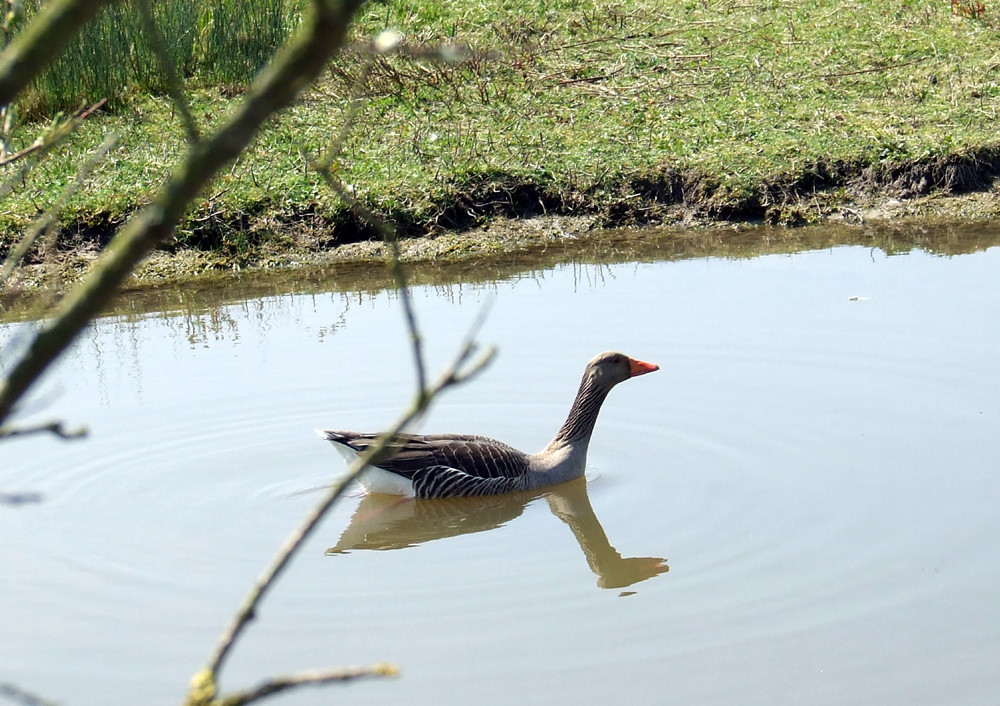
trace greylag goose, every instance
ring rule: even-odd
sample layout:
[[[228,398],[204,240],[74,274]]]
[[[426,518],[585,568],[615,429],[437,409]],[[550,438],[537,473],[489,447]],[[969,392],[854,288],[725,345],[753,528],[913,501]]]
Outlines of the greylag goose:
[[[424,498],[488,495],[536,489],[577,478],[584,475],[588,446],[601,406],[612,387],[624,380],[658,370],[660,366],[636,360],[618,352],[605,352],[588,362],[578,391],[565,422],[550,443],[540,453],[528,454],[488,437],[469,435],[399,435],[390,447],[390,456],[365,470],[358,479],[366,491]],[[379,434],[338,431],[317,431],[321,436],[331,442],[349,462],[369,447]]]

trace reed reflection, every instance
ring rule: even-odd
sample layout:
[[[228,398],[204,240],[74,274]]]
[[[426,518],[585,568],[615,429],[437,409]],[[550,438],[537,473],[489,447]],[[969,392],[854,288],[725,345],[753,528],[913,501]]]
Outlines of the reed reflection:
[[[381,494],[369,494],[363,497],[337,544],[326,551],[328,555],[348,553],[355,550],[392,550],[410,548],[430,541],[500,528],[521,515],[529,503],[544,497],[551,511],[571,529],[600,588],[617,589],[624,588],[669,571],[666,559],[657,557],[623,557],[610,542],[590,503],[586,478],[582,478],[538,491],[497,496],[416,500]]]

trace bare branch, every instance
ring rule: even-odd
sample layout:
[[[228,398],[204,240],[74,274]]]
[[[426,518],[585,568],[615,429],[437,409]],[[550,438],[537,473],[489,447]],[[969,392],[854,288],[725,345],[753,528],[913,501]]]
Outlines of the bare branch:
[[[38,151],[48,151],[77,129],[84,120],[105,105],[107,99],[102,99],[88,107],[81,107],[74,115],[55,127],[50,129],[36,140],[32,145],[6,157],[0,161],[0,167],[10,164]],[[10,189],[6,189],[2,195]]]
[[[397,233],[391,225],[358,200],[355,196],[332,171],[328,163],[322,162],[314,165],[327,184],[349,207],[361,219],[373,227],[390,247],[388,266],[396,288],[400,295],[407,324],[417,377],[418,394],[423,394],[426,387],[426,372],[421,340],[411,297],[401,259]]]
[[[332,143],[329,150],[320,158],[314,166],[321,173],[333,169],[335,164],[341,153],[351,131],[366,102],[363,96],[364,86],[374,64],[375,56],[369,56],[363,67],[356,81],[351,99],[340,130],[337,137]]]
[[[475,339],[485,322],[492,307],[493,298],[489,298],[483,305],[466,334],[461,345],[460,351],[465,351],[464,356],[467,361],[478,348]],[[490,346],[483,353],[481,357],[469,365],[468,369],[463,371],[457,366],[453,379],[453,383],[462,383],[469,377],[474,375],[491,362],[496,353],[495,347]]]
[[[392,236],[388,241],[391,247],[392,256],[389,265],[401,298],[408,329],[416,373],[419,397],[426,394],[426,371],[423,353],[421,336],[417,324],[410,291],[407,285],[397,238],[394,229]]]
[[[304,671],[267,680],[252,689],[227,694],[223,701],[224,706],[241,706],[296,687],[354,681],[358,679],[372,677],[392,677],[398,675],[398,668],[394,665],[381,663],[368,667],[353,667],[338,669]]]
[[[0,439],[21,436],[26,436],[46,433],[50,433],[62,439],[69,440],[74,440],[83,438],[88,435],[88,430],[82,427],[68,428],[63,421],[55,421],[32,426],[20,427],[0,427]]]
[[[288,537],[271,563],[260,576],[222,636],[205,669],[215,680],[225,660],[240,634],[255,616],[257,608],[265,595],[273,586],[293,556],[316,527],[329,509],[345,492],[370,463],[375,462],[395,437],[424,412],[435,397],[448,387],[470,379],[490,362],[494,352],[492,347],[475,361],[469,362],[476,349],[475,345],[467,342],[458,353],[454,360],[428,389],[422,391],[403,414],[364,453],[351,463],[345,476],[332,485],[295,531]]]
[[[0,270],[0,286],[2,286],[14,271],[21,259],[28,253],[40,236],[51,228],[60,213],[94,168],[118,142],[118,135],[112,132],[104,140],[79,166],[74,177],[50,208],[35,221],[6,259]]]
[[[42,373],[71,343],[112,297],[120,284],[147,253],[170,235],[192,201],[226,164],[237,158],[269,117],[289,104],[319,73],[329,57],[343,44],[350,19],[361,4],[361,0],[313,0],[312,9],[294,38],[258,76],[241,103],[222,126],[208,138],[189,145],[188,153],[152,203],[137,214],[117,233],[95,265],[89,276],[66,296],[0,385],[0,424],[8,417],[17,401],[37,380]],[[54,1],[44,7],[63,3]]]
[[[11,506],[15,506],[38,503],[42,502],[43,498],[42,494],[34,491],[26,492],[0,492],[0,504]],[[0,694],[4,693],[0,684]]]
[[[402,35],[394,30],[385,30],[368,45],[367,60],[354,84],[354,90],[346,117],[337,138],[323,156],[313,165],[334,192],[364,221],[376,229],[382,239],[390,246],[389,267],[397,290],[400,294],[408,329],[416,373],[418,394],[423,395],[426,389],[426,369],[421,339],[415,313],[401,260],[401,255],[398,244],[398,235],[394,227],[358,201],[351,190],[346,187],[333,171],[353,126],[366,102],[363,94],[366,82],[378,55],[397,51]]]
[[[22,704],[24,706],[55,706],[56,703],[22,689],[14,684],[4,682],[0,684],[0,696],[4,697],[9,700]]]
[[[263,71],[225,124],[208,138],[190,143],[187,155],[153,201],[116,234],[87,279],[66,296],[51,318],[43,323],[0,385],[0,424],[9,416],[15,404],[103,307],[140,259],[170,234],[195,197],[225,165],[240,155],[267,118],[287,105],[319,72],[330,55],[343,44],[349,20],[361,4],[360,0],[313,0],[311,14],[281,54]],[[218,674],[240,635],[255,615],[262,600],[331,507],[369,463],[376,462],[394,437],[422,414],[439,393],[453,385],[469,380],[492,359],[492,348],[473,359],[477,349],[470,334],[452,362],[434,382],[427,384],[421,341],[394,230],[369,212],[369,222],[381,230],[392,251],[391,270],[403,301],[417,371],[418,387],[415,400],[384,435],[349,467],[347,474],[332,486],[283,545],[254,585],[222,636],[205,669],[196,674],[188,694],[188,703],[246,703],[302,684],[341,681],[362,676],[394,673],[394,667],[378,666],[359,671],[345,670],[310,672],[270,680],[253,689],[217,699]],[[9,74],[13,54],[7,50],[0,59],[0,104],[4,103],[4,90],[15,92],[25,84],[10,89]],[[107,4],[95,1],[52,0],[44,7],[48,17],[62,10]],[[341,194],[348,192],[327,166],[323,176]],[[70,28],[64,36],[71,37],[75,26],[69,18]],[[41,64],[57,52],[61,45],[50,55],[41,55]],[[54,434],[61,427],[48,428]]]
[[[187,703],[192,704],[211,702],[216,699],[218,676],[228,655],[245,629],[256,616],[257,609],[267,593],[275,584],[293,557],[329,510],[368,466],[381,458],[395,437],[423,414],[437,395],[449,387],[470,379],[490,362],[495,352],[491,347],[473,363],[469,361],[477,349],[473,339],[483,322],[485,310],[477,319],[452,362],[432,385],[427,384],[422,346],[411,295],[402,266],[397,236],[394,228],[357,200],[351,192],[334,173],[334,164],[363,105],[361,94],[363,80],[358,82],[345,123],[331,147],[314,166],[332,190],[362,219],[374,227],[390,246],[389,266],[402,301],[417,374],[417,388],[415,397],[410,406],[369,448],[350,464],[345,475],[333,484],[296,530],[288,537],[270,564],[259,577],[222,636],[206,667],[193,680]],[[302,683],[325,683],[320,681],[290,682],[284,678],[266,682],[255,690],[226,695],[221,699],[223,703],[242,704]],[[340,670],[324,674],[340,675]],[[370,61],[363,73],[371,69]]]

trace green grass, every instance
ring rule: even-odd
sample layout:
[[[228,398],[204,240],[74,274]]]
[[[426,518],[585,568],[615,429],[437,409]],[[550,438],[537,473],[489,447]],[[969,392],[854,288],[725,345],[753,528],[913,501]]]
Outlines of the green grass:
[[[251,3],[238,0],[149,0],[161,33],[169,59],[180,75],[199,82],[215,85],[242,85],[251,79],[284,41],[297,20],[300,0],[263,0]],[[18,102],[22,113],[28,116],[43,116],[76,109],[83,102],[92,103],[106,97],[110,109],[121,109],[137,93],[166,93],[166,81],[136,8],[132,3],[124,2],[105,7],[80,33],[61,58],[45,71]],[[29,18],[36,12],[38,0],[29,0],[26,13]]]
[[[891,181],[894,169],[942,164],[957,156],[980,161],[998,153],[997,111],[1000,104],[1000,0],[986,4],[983,12],[955,13],[951,2],[881,1],[666,2],[659,0],[532,2],[447,2],[371,4],[357,24],[353,36],[362,43],[388,26],[402,31],[409,54],[377,59],[363,89],[368,99],[337,163],[338,174],[367,204],[402,223],[430,226],[473,220],[496,210],[616,210],[647,206],[654,195],[718,213],[757,212],[786,191],[840,188],[865,175]],[[246,243],[304,221],[334,224],[348,220],[342,207],[308,165],[336,139],[366,54],[348,50],[311,94],[272,124],[197,206],[179,237],[193,243]],[[139,96],[116,114],[93,119],[5,201],[0,227],[12,234],[68,180],[80,155],[98,144],[107,130],[119,130],[123,143],[74,200],[63,222],[98,226],[116,222],[150,196],[183,149],[183,134],[166,99]],[[213,124],[239,99],[202,84],[193,93],[192,104],[202,124]],[[444,42],[458,42],[466,48],[465,61],[441,64],[424,55]],[[963,182],[932,178],[930,186],[961,186]],[[37,127],[17,133],[26,144]]]

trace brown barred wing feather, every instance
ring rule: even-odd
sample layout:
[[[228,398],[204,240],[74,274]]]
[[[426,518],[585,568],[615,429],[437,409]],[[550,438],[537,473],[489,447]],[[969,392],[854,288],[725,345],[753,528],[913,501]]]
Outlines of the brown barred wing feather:
[[[525,453],[508,445],[488,437],[464,435],[431,435],[423,438],[435,447],[435,457],[438,463],[480,478],[511,478],[524,476],[529,470],[528,457]]]
[[[419,472],[426,476],[430,469],[451,468],[471,477],[488,479],[509,478],[519,478],[528,473],[528,456],[521,451],[488,437],[467,435],[399,435],[390,446],[391,456],[373,465],[411,479]],[[377,438],[377,434],[330,431],[325,431],[326,438],[349,447],[358,453],[364,452]]]
[[[414,471],[411,477],[416,497],[429,498],[484,496],[504,494],[525,489],[525,477],[483,477],[470,474],[458,469],[445,466],[430,466]]]

